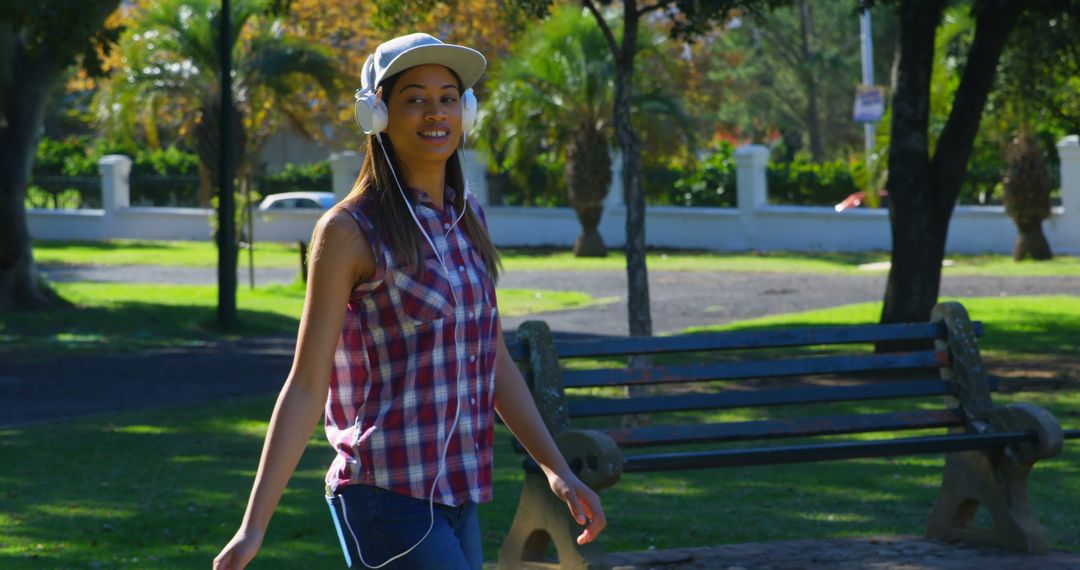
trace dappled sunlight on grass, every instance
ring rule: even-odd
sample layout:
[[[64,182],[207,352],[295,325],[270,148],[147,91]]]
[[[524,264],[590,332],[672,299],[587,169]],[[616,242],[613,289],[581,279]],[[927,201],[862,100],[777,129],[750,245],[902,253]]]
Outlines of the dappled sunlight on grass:
[[[617,301],[619,297],[594,298],[586,293],[571,291],[562,291],[523,289],[500,289],[497,293],[500,314],[508,317],[542,313],[552,311],[581,309],[587,307],[605,304]]]
[[[633,477],[628,475],[625,480],[620,482],[620,486],[625,485],[624,491],[634,493],[640,493],[648,495],[676,495],[690,497],[695,496],[702,497],[708,495],[705,489],[690,486],[686,479],[678,476],[671,477],[663,473],[652,473],[645,477]]]
[[[168,459],[169,463],[182,464],[205,464],[212,465],[216,459],[206,455],[197,455],[195,456],[175,456]]]
[[[140,566],[129,561],[136,556],[151,566],[167,568],[203,568],[237,528],[245,507],[274,398],[269,396],[177,408],[164,413],[138,412],[0,432],[0,463],[8,467],[0,475],[0,566],[6,568],[85,567],[95,560],[105,565]],[[624,475],[619,484],[601,493],[610,526],[600,539],[609,550],[634,550],[770,540],[875,534],[920,534],[940,483],[942,456],[928,456]],[[322,480],[333,453],[317,428],[272,522],[258,564],[260,568],[320,567],[339,564],[339,549],[322,495]],[[1075,545],[1080,534],[1080,446],[1071,445],[1061,457],[1038,463],[1030,480],[1033,505],[1059,549]],[[485,557],[493,561],[516,509],[522,481],[521,457],[511,453],[506,426],[496,427],[495,501],[480,506]],[[1035,401],[1058,412],[1079,409],[1080,394],[1016,393],[998,401]],[[60,472],[40,469],[58,457],[83,466],[80,479],[69,479]],[[74,449],[64,444],[62,434],[80,432],[82,444]]]
[[[940,301],[954,300],[964,304],[972,320],[984,322],[984,336],[978,340],[984,356],[1005,357],[1053,355],[1077,356],[1080,351],[1080,296],[1056,295],[1046,296],[944,298]],[[881,312],[881,304],[876,302],[854,304],[824,309],[782,314],[748,320],[726,325],[695,327],[688,328],[683,332],[732,331],[783,328],[795,328],[831,325],[878,324]]]
[[[59,283],[53,284],[61,295],[75,304],[75,308],[58,308],[32,313],[0,314],[0,328],[12,332],[12,342],[5,342],[3,349],[19,355],[20,360],[51,358],[66,354],[110,352],[196,346],[212,341],[257,336],[296,336],[305,296],[304,283],[296,282],[290,285],[271,285],[250,290],[242,286],[237,292],[238,328],[227,333],[221,331],[217,322],[217,290],[216,286],[106,283]],[[585,293],[520,289],[500,290],[500,312],[509,316],[579,308],[610,302],[611,298],[595,299]]]
[[[205,567],[232,534],[240,522],[257,465],[264,431],[273,402],[272,396],[175,408],[166,412],[141,412],[100,417],[1,432],[0,463],[6,466],[0,481],[4,516],[0,523],[0,554],[8,554],[11,561],[0,559],[3,568],[86,567],[95,560],[104,565],[130,565],[134,555],[151,567],[176,568]],[[324,445],[305,454],[272,524],[259,563],[259,568],[304,568],[316,553],[336,554],[336,540],[322,498],[322,480],[331,451]],[[79,478],[69,478],[63,470],[41,470],[58,459],[80,466]],[[72,448],[59,434],[79,433],[81,444]],[[37,560],[22,557],[36,553]],[[9,445],[14,438],[23,445]]]
[[[11,569],[89,567],[94,561],[105,567],[204,568],[235,531],[243,515],[276,394],[160,410],[103,416],[55,424],[0,431],[0,568]],[[642,550],[756,541],[880,534],[920,534],[937,494],[944,460],[940,454],[905,457],[623,475],[621,482],[601,493],[610,528],[599,539],[608,550]],[[323,478],[334,453],[317,426],[271,524],[256,566],[271,569],[341,566],[341,553],[323,498]],[[1007,356],[1074,355],[1079,351],[1080,301],[1061,296],[963,300],[975,319],[987,322],[983,346]],[[1049,531],[1054,548],[1080,550],[1080,442],[1073,441],[1058,458],[1038,462],[1030,478],[1033,509]],[[916,399],[659,414],[651,416],[654,424],[748,421],[762,419],[942,408],[941,397]],[[493,561],[517,508],[523,475],[520,456],[512,454],[508,429],[496,425],[494,485],[496,501],[479,506],[485,558]],[[154,320],[178,319],[195,332],[212,309],[167,295],[176,304],[141,304],[109,299],[106,307],[79,311],[82,319],[136,319],[151,332]],[[994,403],[1031,402],[1048,408],[1067,427],[1080,427],[1080,392],[1073,390],[995,393]],[[875,303],[756,321],[731,328],[877,321]],[[574,391],[575,397],[623,397],[621,387]],[[619,426],[621,416],[587,419],[574,425],[600,428]],[[879,433],[852,436],[778,441],[764,444],[877,438]],[[707,445],[630,450],[628,454],[719,448]],[[763,388],[715,381],[706,391]],[[57,328],[70,335],[115,334],[106,327],[93,331]],[[584,367],[625,365],[621,359],[585,362]],[[296,326],[285,314],[266,312],[261,317]],[[302,299],[302,291],[294,288],[276,293]],[[919,430],[903,433],[903,437],[942,431]],[[78,465],[78,477],[70,477],[69,465]],[[185,340],[198,341],[207,335],[203,332]],[[119,306],[127,313],[109,316]],[[192,321],[188,313],[205,311]]]
[[[209,241],[158,241],[124,240],[67,242],[47,240],[34,240],[32,244],[34,258],[37,263],[100,265],[160,265],[213,268],[218,265],[218,253],[216,243]],[[294,268],[299,274],[299,249],[295,243],[266,243],[255,243],[255,263],[257,267]],[[246,267],[248,250],[242,248],[240,252],[239,267]]]
[[[803,520],[814,522],[832,522],[855,523],[866,523],[872,521],[871,517],[862,514],[852,513],[811,513],[795,513],[795,517],[805,519]]]
[[[30,509],[28,513],[30,516],[49,517],[74,517],[95,518],[105,520],[119,520],[132,518],[136,512],[130,509],[120,509],[113,505],[93,505],[90,498],[81,498],[77,501],[38,505]]]
[[[176,434],[179,431],[174,427],[169,427],[157,425],[132,425],[128,426],[112,427],[108,430],[117,433],[148,435]]]
[[[199,425],[200,429],[209,432],[217,434],[228,434],[249,436],[261,439],[265,437],[265,434],[268,428],[271,409],[267,413],[265,419],[258,419],[250,418],[246,419],[238,418],[211,418]]]

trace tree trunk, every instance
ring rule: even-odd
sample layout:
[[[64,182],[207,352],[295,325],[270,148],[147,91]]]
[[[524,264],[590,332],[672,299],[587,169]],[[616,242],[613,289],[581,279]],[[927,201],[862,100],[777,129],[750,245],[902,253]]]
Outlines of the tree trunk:
[[[41,309],[57,304],[66,304],[38,274],[33,258],[25,207],[26,192],[38,142],[48,94],[60,75],[61,68],[52,62],[47,48],[39,47],[34,55],[29,54],[22,37],[5,25],[0,25],[0,111],[0,220],[0,311]]]
[[[814,162],[821,162],[824,157],[822,134],[818,104],[819,89],[817,73],[818,67],[810,43],[813,33],[813,24],[810,3],[806,0],[801,0],[799,4],[801,44],[803,59],[802,64],[804,68],[801,74],[806,92],[807,98],[806,118],[810,151]]]
[[[219,186],[220,160],[220,97],[215,94],[209,100],[204,102],[199,111],[199,119],[195,128],[196,142],[196,150],[200,163],[200,175],[199,207],[210,208],[212,197],[217,194]]]
[[[1042,220],[1022,225],[1018,224],[1018,233],[1013,252],[1013,258],[1018,261],[1029,258],[1035,260],[1049,260],[1053,258],[1051,249],[1042,229]]]
[[[611,181],[611,162],[605,132],[598,129],[594,120],[589,119],[578,128],[567,148],[565,175],[569,200],[575,211],[582,227],[582,233],[576,240],[573,251],[576,257],[605,257],[607,253],[603,240],[597,229],[603,210],[603,202],[608,192]]]
[[[616,139],[622,151],[623,161],[623,182],[627,210],[625,251],[627,256],[629,331],[631,336],[652,336],[648,280],[645,253],[645,208],[640,150],[640,144],[631,122],[632,85],[637,42],[638,14],[635,0],[625,0],[624,5],[623,33],[621,51],[616,60],[616,76],[614,112]]]
[[[625,249],[627,261],[628,291],[628,322],[630,336],[652,336],[648,278],[645,253],[645,208],[640,150],[640,144],[631,122],[632,85],[637,42],[638,20],[636,0],[623,0],[624,10],[622,45],[616,61],[614,114],[616,139],[622,151],[624,194],[627,208]],[[651,360],[646,354],[630,357],[628,365],[633,368],[651,367]],[[623,425],[630,426],[644,425],[649,423],[648,415],[631,415],[623,418]],[[632,398],[645,394],[646,388],[639,386],[628,386],[626,394]]]
[[[901,29],[900,33],[901,51],[893,108],[891,142],[889,149],[889,168],[891,173],[905,173],[901,176],[889,176],[886,184],[890,198],[890,216],[892,245],[892,262],[887,282],[881,323],[923,321],[938,296],[941,265],[944,253],[945,230],[937,218],[928,151],[927,130],[929,114],[930,77],[933,63],[935,31],[940,21],[943,4],[940,0],[929,4],[921,3],[918,10],[905,1],[900,7]]]
[[[887,184],[890,197],[890,218],[892,233],[892,262],[885,294],[881,323],[923,322],[929,319],[931,309],[937,301],[949,221],[963,180],[985,102],[992,86],[996,67],[1007,37],[1023,7],[1023,3],[993,0],[979,4],[976,16],[976,31],[955,99],[932,160],[928,158],[928,126],[930,91],[930,77],[934,52],[934,37],[944,5],[942,0],[932,2],[906,0],[899,6],[901,51],[894,99],[889,163],[890,175]]]

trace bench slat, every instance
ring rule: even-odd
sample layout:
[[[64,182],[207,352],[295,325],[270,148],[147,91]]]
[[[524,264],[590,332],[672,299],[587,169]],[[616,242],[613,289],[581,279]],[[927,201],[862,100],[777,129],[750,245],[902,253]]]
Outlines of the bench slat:
[[[668,425],[603,430],[621,447],[643,447],[647,446],[774,439],[779,438],[816,436],[963,426],[965,422],[963,415],[957,410],[924,410],[869,414],[823,416],[789,419],[736,422],[716,424]]]
[[[764,330],[705,333],[659,337],[605,337],[594,339],[555,340],[555,345],[560,357],[589,357],[678,352],[836,344],[868,343],[884,341],[934,339],[945,337],[944,325],[939,323],[907,323],[901,324],[816,327],[780,330]],[[513,359],[523,361],[526,357],[526,348],[513,338],[507,338],[507,345]],[[981,321],[972,322],[976,336],[983,336],[983,327]]]
[[[563,383],[566,388],[688,382],[707,380],[726,380],[763,377],[793,376],[810,374],[843,373],[916,368],[937,368],[941,363],[944,353],[940,355],[934,351],[834,356],[741,361],[716,362],[680,365],[654,366],[650,368],[619,368],[592,370],[563,371]]]
[[[887,440],[833,443],[765,448],[736,449],[702,452],[638,455],[625,456],[623,472],[641,472],[808,462],[916,454],[942,453],[971,450],[998,448],[1013,444],[1037,441],[1038,435],[1032,431],[994,434],[955,434]]]
[[[920,380],[890,383],[748,391],[731,390],[713,394],[687,394],[671,396],[658,396],[629,399],[613,398],[583,398],[570,401],[567,405],[570,418],[597,416],[711,409],[723,409],[780,405],[823,403],[831,402],[944,395],[952,393],[950,383],[944,380]],[[990,390],[997,390],[996,379],[987,378]]]

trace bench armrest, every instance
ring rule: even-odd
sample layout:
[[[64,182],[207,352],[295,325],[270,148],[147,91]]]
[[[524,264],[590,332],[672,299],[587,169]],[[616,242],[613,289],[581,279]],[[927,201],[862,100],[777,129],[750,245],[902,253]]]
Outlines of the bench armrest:
[[[1055,456],[1062,451],[1064,436],[1059,422],[1048,410],[1034,404],[1022,403],[993,407],[984,416],[992,431],[999,432],[1034,431],[1039,438],[1034,442],[1017,444],[1006,449],[1019,463],[1033,463],[1038,460]]]
[[[596,492],[615,484],[619,479],[623,470],[623,459],[622,454],[614,440],[606,434],[597,430],[571,429],[558,433],[555,438],[556,444],[577,477]]]

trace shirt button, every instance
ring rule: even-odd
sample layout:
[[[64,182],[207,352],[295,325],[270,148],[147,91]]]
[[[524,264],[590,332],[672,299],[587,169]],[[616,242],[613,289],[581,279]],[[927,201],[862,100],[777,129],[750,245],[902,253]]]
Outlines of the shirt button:
[[[444,223],[443,225],[445,230],[446,229],[449,230],[451,226],[449,223]]]
[[[465,270],[464,266],[459,266],[458,268],[459,272],[464,272]]]
[[[474,405],[475,405],[475,397],[470,397],[470,403]]]
[[[470,355],[469,360],[471,362],[475,362],[476,360],[476,356],[474,355]]]

